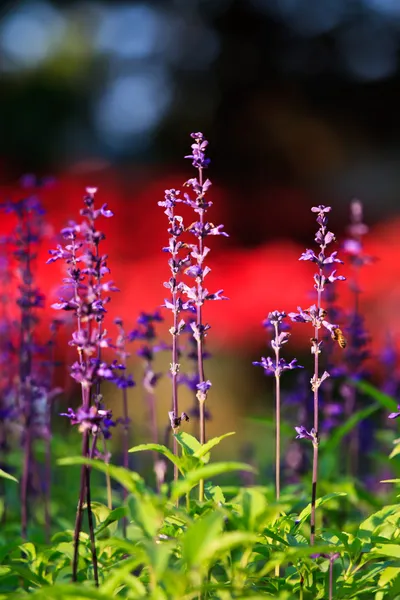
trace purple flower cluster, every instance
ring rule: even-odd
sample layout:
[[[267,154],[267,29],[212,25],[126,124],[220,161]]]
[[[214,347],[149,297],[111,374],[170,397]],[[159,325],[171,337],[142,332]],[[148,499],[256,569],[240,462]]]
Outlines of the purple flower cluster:
[[[88,431],[92,434],[102,433],[104,438],[107,439],[111,437],[110,428],[115,426],[117,424],[111,419],[112,414],[111,411],[101,409],[94,405],[93,405],[88,409],[81,407],[75,411],[69,407],[67,413],[61,413],[61,416],[65,416],[69,418],[72,425],[79,425],[79,430],[81,433]]]
[[[82,410],[84,414],[91,414],[90,410],[96,411],[96,418],[105,417],[109,414],[100,404],[101,397],[99,387],[102,380],[116,380],[115,370],[121,367],[116,363],[109,365],[101,359],[101,350],[112,346],[111,342],[102,326],[106,310],[105,306],[110,300],[108,293],[118,291],[112,281],[103,281],[110,271],[107,265],[107,255],[99,253],[100,242],[105,239],[104,233],[97,229],[96,221],[101,216],[108,218],[114,216],[105,203],[100,209],[95,209],[95,200],[96,188],[87,188],[84,198],[84,208],[79,212],[84,219],[80,224],[72,222],[60,232],[65,241],[64,245],[58,245],[56,250],[50,250],[51,257],[47,263],[63,260],[67,266],[67,276],[63,280],[65,287],[65,296],[51,307],[57,310],[72,311],[76,318],[78,328],[73,333],[69,344],[77,348],[78,358],[71,367],[71,376],[82,386]],[[72,411],[65,414],[70,417],[72,423],[79,423],[72,415],[76,414]],[[92,400],[96,406],[89,407]]]
[[[327,320],[327,311],[321,305],[321,296],[326,287],[337,281],[345,280],[344,276],[336,276],[336,270],[331,270],[332,264],[344,264],[337,256],[337,252],[327,253],[328,246],[336,239],[333,233],[328,230],[327,226],[328,220],[327,215],[332,208],[321,205],[310,210],[318,215],[316,221],[319,226],[314,240],[319,246],[318,254],[309,248],[301,255],[299,260],[310,261],[317,265],[318,270],[314,275],[314,286],[317,292],[317,303],[304,310],[298,306],[298,312],[288,313],[293,322],[310,323],[314,329],[314,335],[311,339],[311,352],[315,358],[315,371],[311,381],[311,387],[317,400],[318,390],[323,381],[330,376],[326,370],[320,378],[318,371],[318,357],[321,352],[323,341],[319,339],[319,333],[322,327],[326,329],[334,340],[339,341],[340,330],[339,326]],[[314,425],[318,424],[318,416],[314,409]],[[318,432],[318,427],[314,426],[315,431]]]
[[[184,185],[191,189],[192,194],[186,193],[180,198],[180,192],[174,189],[165,191],[165,200],[157,203],[165,209],[169,224],[169,245],[162,250],[171,254],[169,262],[172,277],[163,285],[171,291],[171,299],[166,299],[164,306],[173,312],[173,325],[170,330],[172,337],[172,361],[170,370],[172,378],[172,409],[169,415],[171,423],[175,423],[180,419],[177,400],[180,367],[179,360],[178,337],[185,329],[185,320],[179,318],[179,314],[186,309],[197,316],[190,321],[189,325],[197,345],[197,368],[196,395],[200,404],[201,438],[205,436],[204,421],[205,412],[204,405],[211,382],[205,379],[203,361],[204,353],[203,344],[210,326],[203,322],[202,307],[207,300],[225,300],[221,290],[211,293],[204,285],[205,278],[211,269],[204,262],[210,250],[204,243],[208,236],[227,235],[223,230],[223,225],[216,226],[212,223],[205,220],[206,211],[213,205],[206,195],[212,183],[209,179],[203,180],[203,170],[208,167],[210,161],[205,154],[208,143],[202,133],[192,133],[192,153],[184,157],[192,160],[192,164],[198,171],[198,176],[187,180]],[[191,207],[198,216],[196,220],[187,227],[183,224],[183,218],[175,213],[178,203]],[[188,243],[181,238],[186,232],[196,238],[196,243]],[[183,274],[194,280],[195,285],[188,285],[182,278]]]
[[[159,310],[152,313],[141,312],[137,320],[137,327],[128,334],[128,341],[141,341],[142,343],[136,354],[143,359],[145,367],[144,369],[143,384],[144,389],[150,393],[154,393],[155,387],[162,374],[154,372],[153,366],[155,353],[164,350],[169,347],[162,343],[156,344],[157,336],[155,328],[155,323],[159,323],[164,320]]]
[[[190,323],[197,346],[199,381],[197,385],[197,397],[200,403],[200,412],[204,412],[204,405],[211,382],[205,379],[203,359],[203,344],[210,326],[203,323],[202,308],[205,300],[222,300],[227,298],[222,295],[223,289],[211,294],[204,286],[204,280],[211,269],[203,263],[210,250],[205,244],[206,237],[213,235],[229,236],[223,229],[223,225],[216,226],[205,220],[206,211],[210,208],[212,204],[206,195],[211,185],[211,181],[207,179],[203,182],[203,169],[207,168],[210,161],[205,156],[205,151],[208,144],[202,133],[192,133],[191,137],[196,141],[192,146],[192,154],[185,157],[193,160],[192,165],[198,169],[198,176],[187,181],[184,186],[191,188],[193,196],[185,193],[183,203],[191,207],[198,216],[198,220],[191,224],[186,230],[198,239],[195,244],[190,244],[192,264],[185,269],[185,274],[194,279],[196,285],[191,287],[183,283],[182,292],[187,296],[189,305],[196,313],[196,321]]]
[[[275,375],[275,377],[280,377],[283,371],[304,367],[297,365],[297,359],[293,359],[288,364],[285,359],[279,356],[280,350],[289,340],[290,334],[287,330],[287,326],[284,320],[287,316],[286,312],[273,311],[268,314],[268,318],[264,322],[264,326],[268,328],[272,327],[274,331],[274,336],[271,341],[271,345],[275,353],[275,361],[268,357],[261,357],[261,361],[254,361],[253,365],[262,367],[266,375]]]
[[[330,376],[326,370],[320,377],[319,357],[323,341],[320,338],[320,332],[322,327],[329,331],[333,340],[337,341],[341,347],[345,347],[345,340],[340,328],[327,320],[327,310],[322,307],[321,302],[322,294],[326,288],[337,281],[344,280],[344,276],[338,276],[332,266],[338,263],[342,264],[341,260],[337,258],[337,252],[327,253],[328,246],[336,240],[334,234],[328,230],[328,214],[332,208],[320,205],[311,209],[317,216],[316,220],[319,227],[315,236],[315,240],[319,247],[318,254],[309,248],[301,255],[299,260],[311,261],[319,268],[314,275],[314,287],[317,292],[317,302],[305,310],[298,307],[298,312],[288,313],[291,320],[295,322],[310,323],[314,329],[314,333],[311,339],[311,352],[314,357],[314,373],[310,381],[313,394],[313,427],[310,432],[303,426],[296,427],[297,438],[310,439],[313,445],[312,493],[311,502],[311,530],[310,543],[314,545],[318,470],[319,426],[319,389],[323,382]]]

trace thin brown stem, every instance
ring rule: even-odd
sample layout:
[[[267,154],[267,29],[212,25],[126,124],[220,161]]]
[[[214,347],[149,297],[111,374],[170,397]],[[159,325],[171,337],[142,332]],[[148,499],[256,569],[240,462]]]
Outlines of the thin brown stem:
[[[77,508],[74,531],[74,549],[72,565],[72,581],[77,582],[78,563],[79,555],[79,541],[82,524],[83,510],[83,506],[85,501],[86,483],[86,472],[88,468],[86,464],[81,466],[80,490]],[[84,431],[82,438],[82,456],[87,457],[89,454],[89,431]]]
[[[87,509],[89,530],[93,568],[94,578],[96,587],[100,586],[99,585],[98,570],[97,555],[95,542],[94,523],[93,515],[91,505],[90,477],[91,470],[88,466],[86,469],[85,478],[86,505]],[[95,440],[94,443],[95,446]]]
[[[123,411],[124,426],[123,431],[123,465],[125,469],[129,469],[129,421],[128,406],[127,389],[123,387],[122,391]],[[127,519],[125,516],[122,522],[123,535],[126,538],[127,533]],[[124,505],[128,496],[128,493],[124,485],[122,493]]]
[[[331,558],[329,568],[329,600],[333,600],[333,566],[334,562]]]
[[[172,410],[176,418],[179,417],[178,394],[178,341],[177,337],[178,327],[178,313],[177,309],[178,293],[174,290],[172,294],[172,302],[174,306],[173,317],[173,328],[174,332],[172,338],[172,362],[173,366],[172,373]],[[176,438],[173,436],[173,452],[176,457],[178,454],[178,444]],[[174,481],[178,481],[179,474],[178,467],[174,464]]]
[[[25,541],[27,537],[28,517],[28,495],[29,483],[31,468],[31,463],[32,443],[29,424],[26,424],[25,428],[24,449],[24,458],[20,492],[21,498],[21,536]]]
[[[112,510],[112,492],[111,479],[110,474],[108,468],[105,474],[106,479],[107,499],[107,506],[109,510]],[[104,461],[107,466],[108,467],[110,463],[109,458],[106,439],[103,437],[103,445]]]
[[[51,533],[51,516],[50,509],[51,487],[51,444],[50,431],[50,426],[47,433],[46,443],[45,458],[45,484],[44,505],[45,527],[45,537],[47,545],[50,541]],[[48,407],[49,412],[51,407]]]
[[[317,492],[318,470],[319,446],[319,363],[319,348],[318,344],[319,336],[319,328],[315,326],[314,335],[314,410],[314,424],[315,440],[313,443],[313,456],[312,479],[311,513],[310,520],[311,533],[310,536],[310,544],[314,545],[315,540],[316,520],[316,506]],[[317,310],[319,314],[321,307],[321,290],[318,288],[317,305]],[[322,271],[320,268],[320,275],[322,278]]]

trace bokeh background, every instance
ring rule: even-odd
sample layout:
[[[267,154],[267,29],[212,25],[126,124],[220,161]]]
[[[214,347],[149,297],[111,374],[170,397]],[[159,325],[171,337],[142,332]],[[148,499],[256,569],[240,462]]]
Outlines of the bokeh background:
[[[76,217],[85,185],[99,186],[99,199],[108,203],[117,216],[105,225],[113,278],[122,291],[113,302],[112,315],[121,314],[132,327],[140,310],[153,310],[164,301],[163,281],[169,277],[166,259],[160,250],[167,240],[165,216],[157,204],[166,188],[179,187],[194,173],[183,156],[188,153],[190,131],[203,131],[210,142],[212,197],[211,221],[224,224],[231,237],[213,240],[210,287],[223,288],[230,301],[209,306],[209,345],[214,354],[207,372],[214,384],[211,400],[214,417],[209,434],[240,429],[239,441],[227,442],[228,451],[238,451],[250,439],[267,435],[244,417],[263,413],[270,402],[272,384],[250,365],[265,350],[266,338],[260,322],[273,309],[291,310],[311,304],[312,270],[297,260],[301,252],[312,244],[315,221],[309,207],[321,203],[332,205],[331,225],[340,243],[345,239],[351,198],[361,198],[370,230],[365,242],[367,251],[377,259],[364,270],[362,306],[372,338],[374,357],[383,352],[389,335],[394,342],[399,333],[400,219],[399,195],[400,163],[400,3],[396,0],[160,0],[136,2],[102,1],[13,1],[0,4],[0,179],[3,196],[17,194],[15,184],[24,172],[55,177],[54,185],[42,193],[49,218],[49,240],[68,218]],[[56,297],[61,274],[56,267],[45,267],[46,247],[37,265],[40,281],[51,303]],[[310,334],[300,329],[287,353],[300,352],[309,367],[312,359],[306,351]],[[161,383],[160,423],[165,423],[168,406],[168,382]],[[146,409],[135,390],[139,418],[145,425]],[[344,305],[352,300],[347,284],[343,284],[340,298]]]

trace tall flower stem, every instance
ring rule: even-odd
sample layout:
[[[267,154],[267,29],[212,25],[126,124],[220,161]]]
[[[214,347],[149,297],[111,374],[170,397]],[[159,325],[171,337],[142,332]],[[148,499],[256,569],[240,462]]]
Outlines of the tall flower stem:
[[[270,342],[275,354],[275,362],[269,357],[262,357],[260,361],[253,362],[253,365],[262,366],[266,375],[274,375],[275,379],[275,415],[276,419],[275,426],[275,494],[277,502],[280,498],[281,478],[281,412],[281,395],[280,380],[283,371],[290,370],[303,367],[297,364],[297,359],[293,359],[289,364],[280,355],[280,350],[288,341],[291,334],[285,331],[288,327],[284,320],[287,316],[285,312],[280,312],[276,310],[269,313],[267,318],[263,324],[266,328],[274,330],[274,337]]]
[[[311,531],[310,538],[311,545],[314,545],[315,540],[316,520],[316,507],[317,493],[318,471],[319,447],[319,386],[315,382],[314,389],[314,405],[313,410],[314,418],[314,422],[313,426],[314,430],[313,451],[312,472],[312,485],[311,504],[310,527]],[[317,322],[314,328],[314,381],[319,382],[319,327]],[[321,290],[318,288],[317,295],[317,312],[320,313],[321,309]],[[319,273],[320,277],[324,276],[320,268]]]
[[[204,285],[204,279],[210,271],[209,267],[204,265],[204,260],[209,251],[203,242],[208,235],[228,235],[222,231],[223,225],[215,227],[212,223],[204,221],[206,212],[212,204],[207,198],[207,192],[211,184],[210,180],[203,181],[203,170],[208,167],[210,160],[206,158],[205,153],[208,143],[201,132],[190,134],[195,143],[191,145],[192,153],[184,158],[192,159],[192,165],[197,169],[198,177],[190,179],[184,185],[190,187],[196,196],[193,200],[186,193],[183,202],[192,208],[198,216],[198,220],[191,224],[186,230],[196,237],[198,243],[189,245],[192,250],[191,256],[196,262],[184,270],[185,274],[195,279],[196,286],[190,287],[184,284],[182,289],[189,299],[189,305],[196,310],[196,322],[191,324],[194,338],[197,343],[197,363],[198,371],[197,398],[199,402],[199,435],[201,444],[206,443],[206,402],[211,382],[205,379],[204,366],[204,341],[209,325],[204,323],[202,308],[205,300],[220,300],[225,298],[221,296],[222,289],[210,295]],[[202,502],[204,498],[204,481],[199,482],[199,498]]]
[[[170,347],[156,343],[157,336],[156,334],[155,323],[163,321],[163,318],[158,310],[151,313],[141,312],[137,320],[138,327],[131,332],[128,337],[130,341],[139,340],[143,342],[136,354],[142,358],[144,363],[143,376],[143,386],[145,393],[145,402],[148,409],[148,419],[150,427],[152,442],[158,444],[159,439],[157,416],[156,393],[156,385],[162,374],[154,372],[154,364],[155,354],[159,351]],[[153,452],[153,466],[156,482],[156,487],[158,492],[163,479],[163,461],[160,460],[157,452]],[[171,331],[175,332],[175,326]]]
[[[32,285],[33,279],[31,268],[31,235],[28,211],[22,202],[19,215],[20,221],[19,228],[21,248],[19,255],[21,280],[22,279],[20,304],[21,310],[20,343],[19,353],[20,359],[20,392],[19,403],[24,418],[23,447],[24,456],[20,490],[21,510],[21,535],[24,540],[27,536],[28,518],[28,494],[32,461],[32,420],[33,400],[31,375],[32,377],[32,321],[31,306],[33,291]]]
[[[311,208],[312,212],[317,213],[317,222],[319,228],[314,239],[320,247],[317,255],[313,250],[308,249],[301,256],[299,260],[310,261],[317,265],[318,271],[314,275],[314,286],[317,291],[317,302],[306,310],[298,309],[299,313],[289,313],[289,317],[294,321],[313,324],[314,336],[311,340],[311,352],[314,356],[314,373],[310,383],[313,394],[313,427],[309,433],[304,426],[296,427],[297,438],[304,438],[312,441],[313,449],[312,484],[310,525],[311,529],[310,538],[310,544],[314,546],[316,530],[316,509],[318,474],[319,444],[319,386],[330,376],[326,370],[320,377],[319,355],[321,351],[321,344],[319,333],[322,326],[330,332],[332,339],[336,341],[342,346],[342,332],[336,324],[329,323],[326,319],[327,311],[321,307],[321,296],[326,286],[332,284],[338,280],[344,280],[344,276],[335,276],[336,271],[330,269],[334,263],[343,263],[337,257],[337,252],[333,252],[328,256],[326,252],[327,246],[335,240],[334,234],[327,229],[327,213],[331,212],[331,207],[320,206]],[[329,274],[324,272],[325,268],[329,268]]]
[[[72,565],[72,581],[77,582],[78,563],[79,553],[79,539],[82,526],[83,508],[85,500],[86,484],[86,478],[87,466],[82,464],[81,470],[80,489],[76,514],[74,532],[74,549]],[[82,436],[82,456],[88,456],[89,452],[89,432],[85,431]]]
[[[119,360],[119,367],[122,372],[120,377],[114,381],[122,393],[122,422],[123,426],[122,439],[123,467],[129,470],[129,446],[130,424],[128,400],[128,387],[134,387],[134,382],[131,376],[126,377],[127,359],[131,354],[126,349],[126,342],[127,338],[123,320],[119,317],[113,320],[118,329],[118,333],[115,346],[115,351]],[[127,529],[127,518],[122,519],[122,528],[124,537],[126,537]],[[124,505],[128,496],[126,488],[123,485],[122,494]]]
[[[333,569],[334,561],[332,560],[330,560],[329,567],[329,600],[333,600]]]
[[[175,434],[179,429],[182,420],[179,415],[178,392],[178,379],[180,367],[179,360],[179,351],[178,338],[186,323],[178,317],[184,307],[181,296],[182,286],[182,282],[177,280],[184,266],[190,261],[188,257],[180,258],[180,252],[188,247],[180,241],[180,237],[185,230],[183,224],[183,220],[181,216],[177,215],[175,211],[176,205],[182,201],[179,197],[180,192],[174,189],[165,190],[164,201],[159,201],[158,205],[165,208],[164,212],[167,216],[169,225],[168,232],[170,236],[168,246],[163,248],[163,252],[167,252],[171,255],[168,262],[170,269],[171,275],[168,281],[163,285],[170,290],[171,296],[170,300],[166,299],[164,306],[172,311],[173,319],[173,324],[169,331],[172,337],[172,361],[170,367],[172,400],[169,415],[172,430]],[[178,453],[178,446],[176,438],[173,436],[173,451],[176,456]],[[174,464],[174,481],[178,479],[179,473],[177,468]]]
[[[129,417],[128,404],[127,389],[123,387],[122,392],[123,420],[124,425],[123,428],[122,440],[123,450],[123,466],[125,469],[129,469]],[[127,520],[125,516],[122,522],[123,537],[126,538],[127,532]],[[128,492],[124,485],[123,488],[122,495],[124,504],[125,504],[128,496]]]
[[[202,304],[198,302],[196,313],[196,323],[197,329],[200,333],[197,339],[198,373],[198,376],[200,384],[205,382],[203,351],[203,332]],[[200,443],[204,445],[206,441],[205,404],[206,398],[201,398],[199,406],[199,425]],[[197,278],[197,286],[199,298],[201,295],[203,284],[203,273],[201,272]],[[199,208],[199,219],[202,230],[204,226],[204,208]],[[202,255],[204,251],[204,241],[203,236],[199,236],[199,254]],[[198,169],[199,179],[199,183],[202,188],[203,185],[203,170],[200,165]],[[204,498],[204,481],[201,479],[200,486],[200,499]]]
[[[275,349],[276,368],[275,375],[275,422],[276,430],[275,443],[276,441],[275,450],[275,490],[276,500],[280,500],[280,480],[281,448],[281,406],[280,383],[280,372],[278,371],[280,350],[278,346]],[[274,325],[276,339],[279,336],[278,325],[277,321]]]
[[[113,372],[115,365],[109,366],[101,360],[100,348],[109,347],[109,342],[102,327],[105,310],[104,305],[110,298],[102,298],[102,292],[118,291],[111,280],[105,283],[101,280],[109,271],[106,263],[107,255],[100,256],[98,252],[98,243],[105,238],[104,234],[96,229],[95,220],[101,215],[107,218],[114,216],[105,203],[100,209],[94,209],[94,198],[97,188],[87,188],[83,208],[79,213],[86,219],[80,224],[72,223],[61,232],[67,243],[64,247],[58,245],[56,250],[49,251],[52,256],[47,262],[51,263],[60,259],[66,261],[68,277],[63,279],[72,291],[72,296],[52,305],[53,309],[74,311],[78,328],[73,333],[69,344],[77,347],[78,361],[71,366],[71,375],[81,386],[82,406],[75,412],[70,407],[64,415],[70,419],[72,424],[79,424],[79,430],[82,434],[82,458],[92,458],[96,450],[97,436],[109,437],[109,427],[116,425],[111,419],[111,412],[104,409],[100,392],[100,381],[116,379]],[[74,531],[74,551],[72,565],[72,580],[77,580],[80,535],[84,502],[87,506],[95,583],[98,585],[98,573],[90,490],[90,466],[83,464],[81,470],[80,489]],[[92,433],[92,448],[89,452],[89,437]],[[98,323],[98,329],[93,328],[93,322]],[[80,263],[84,263],[84,269],[80,268]],[[84,250],[78,255],[80,248]]]
[[[178,394],[178,377],[179,367],[177,367],[179,358],[178,343],[178,333],[179,329],[178,324],[178,291],[176,285],[172,293],[172,303],[176,308],[173,312],[173,330],[174,332],[172,336],[172,365],[177,366],[171,370],[172,382],[172,410],[176,419],[179,415]],[[174,435],[173,437],[173,452],[175,456],[178,456],[178,444]],[[174,481],[178,481],[179,476],[178,466],[174,464]]]

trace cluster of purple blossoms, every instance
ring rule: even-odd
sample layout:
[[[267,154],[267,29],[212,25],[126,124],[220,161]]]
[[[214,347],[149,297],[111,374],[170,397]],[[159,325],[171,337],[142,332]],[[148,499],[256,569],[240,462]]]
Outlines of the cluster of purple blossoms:
[[[83,433],[87,431],[94,435],[101,432],[104,438],[107,439],[111,437],[110,427],[115,427],[116,423],[111,419],[112,415],[111,411],[99,408],[93,404],[88,410],[81,406],[75,411],[69,407],[67,413],[61,413],[61,416],[65,416],[69,418],[72,425],[78,425],[79,432]]]
[[[180,356],[182,356],[188,365],[188,368],[186,372],[180,372],[178,378],[178,383],[186,387],[193,395],[193,406],[188,410],[188,415],[198,420],[200,416],[199,403],[197,397],[199,378],[198,364],[197,345],[197,341],[193,335],[192,323],[196,323],[192,314],[186,322],[182,333],[186,335],[186,343],[180,350]],[[205,406],[204,416],[206,421],[211,420],[212,416],[211,411]],[[203,348],[203,354],[202,359],[205,360],[209,359],[212,354]]]
[[[168,232],[170,236],[168,246],[163,248],[163,251],[171,254],[168,262],[172,276],[163,285],[171,291],[171,299],[165,299],[164,307],[172,311],[173,317],[173,324],[169,331],[172,337],[172,361],[170,366],[170,370],[172,381],[172,419],[178,418],[178,375],[180,367],[178,360],[179,353],[178,346],[178,338],[185,326],[185,321],[179,318],[180,313],[190,307],[189,303],[183,302],[181,295],[183,283],[179,279],[179,277],[185,267],[190,264],[190,257],[187,251],[188,247],[181,239],[182,234],[186,231],[183,222],[183,218],[175,213],[176,205],[182,201],[179,196],[180,192],[174,189],[165,190],[165,197],[164,201],[159,201],[158,205],[165,208],[165,213],[169,222]]]
[[[203,360],[203,344],[210,326],[203,323],[202,308],[206,300],[223,300],[227,298],[222,295],[223,289],[211,294],[204,286],[204,280],[211,269],[203,263],[210,250],[205,244],[206,237],[214,235],[220,235],[228,237],[227,233],[223,231],[223,225],[216,226],[205,220],[206,211],[213,205],[206,195],[211,185],[211,181],[207,179],[203,182],[203,169],[207,168],[211,161],[204,155],[208,143],[201,132],[190,134],[195,141],[192,145],[192,154],[185,157],[192,160],[192,165],[198,169],[198,177],[189,179],[184,185],[192,190],[194,198],[191,198],[189,194],[185,193],[183,203],[193,209],[198,216],[198,220],[192,223],[186,230],[196,238],[197,242],[189,245],[192,262],[190,266],[185,269],[185,274],[194,279],[196,285],[191,287],[183,283],[182,290],[188,299],[188,304],[196,315],[196,320],[190,323],[197,346],[199,381],[197,385],[197,397],[200,403],[200,410],[204,410],[204,405],[211,382],[205,379]]]
[[[107,218],[112,217],[113,213],[104,205],[99,209],[95,209],[95,198],[96,188],[87,188],[84,198],[84,208],[79,212],[84,219],[80,224],[72,222],[61,232],[66,244],[57,246],[57,250],[50,250],[51,258],[46,262],[51,263],[62,259],[67,265],[67,276],[63,280],[65,287],[64,298],[51,306],[57,310],[72,311],[76,318],[77,328],[73,333],[69,344],[77,348],[78,360],[71,366],[71,375],[82,387],[82,405],[80,414],[85,415],[95,414],[97,420],[101,417],[105,419],[109,418],[109,412],[101,405],[100,383],[104,380],[115,381],[115,371],[122,367],[116,362],[110,365],[101,359],[102,348],[112,347],[111,341],[107,336],[107,331],[103,329],[103,323],[110,292],[118,291],[112,281],[103,281],[110,271],[107,265],[107,255],[100,253],[99,246],[106,236],[96,228],[96,222],[100,215]],[[71,419],[71,423],[82,423],[73,416],[79,414],[71,411],[65,414]],[[91,431],[96,433],[101,430],[96,420]],[[90,406],[93,400],[94,406]],[[90,423],[90,419],[84,422]]]
[[[8,430],[18,434],[24,450],[24,458],[21,479],[21,536],[26,537],[28,523],[29,503],[28,495],[35,490],[32,480],[32,473],[35,469],[34,439],[45,440],[46,454],[50,455],[50,411],[52,400],[61,390],[53,387],[53,368],[48,369],[49,364],[54,362],[49,355],[49,344],[42,344],[37,337],[37,327],[40,321],[38,310],[44,308],[44,297],[36,283],[35,268],[38,248],[46,232],[45,213],[38,194],[46,181],[39,182],[34,176],[26,176],[21,181],[21,186],[24,190],[23,197],[16,202],[8,201],[0,207],[6,212],[15,216],[16,224],[11,234],[2,240],[5,247],[10,246],[16,266],[7,260],[3,262],[1,277],[4,287],[2,326],[4,338],[1,349],[1,362],[7,365],[7,373],[2,375],[0,395],[0,445],[6,452],[8,448],[7,441]],[[10,288],[17,293],[15,301],[20,313],[18,327],[11,319],[7,308],[10,304]],[[48,504],[49,498],[47,488],[44,498],[46,527],[47,535],[49,530]],[[48,488],[49,473],[46,473],[44,486]]]
[[[264,320],[263,324],[266,329],[273,329],[274,336],[271,341],[271,346],[275,353],[275,360],[273,360],[269,357],[261,357],[261,361],[254,361],[253,365],[262,367],[266,375],[275,375],[275,377],[280,377],[284,370],[291,370],[304,367],[297,364],[297,359],[294,359],[288,363],[285,359],[280,357],[279,353],[282,347],[289,341],[290,333],[287,331],[288,327],[284,320],[287,316],[286,312],[273,311],[268,314],[268,318]]]
[[[184,157],[192,160],[192,164],[198,171],[198,177],[189,179],[184,185],[192,190],[192,196],[186,192],[181,199],[179,191],[173,189],[165,191],[165,200],[157,203],[164,208],[169,222],[169,245],[162,250],[171,254],[169,261],[172,277],[163,285],[171,291],[171,300],[166,299],[164,306],[173,312],[173,325],[170,330],[172,337],[172,361],[170,370],[172,378],[172,409],[169,414],[171,424],[180,423],[182,419],[179,415],[177,396],[177,389],[180,377],[178,375],[180,370],[178,342],[178,337],[186,328],[185,320],[179,318],[180,312],[187,310],[195,314],[195,318],[191,319],[189,326],[197,346],[197,368],[196,395],[200,405],[200,411],[203,417],[205,413],[204,405],[211,382],[205,379],[203,361],[204,355],[203,344],[210,326],[203,322],[202,307],[207,300],[225,300],[221,290],[211,294],[204,286],[204,279],[211,270],[204,262],[210,250],[205,244],[205,240],[208,236],[219,235],[228,236],[223,230],[223,225],[216,226],[212,223],[205,220],[206,211],[213,205],[206,195],[212,183],[209,179],[203,180],[203,170],[208,167],[210,161],[205,154],[208,143],[202,133],[192,133],[192,153]],[[198,216],[197,220],[187,227],[183,224],[183,218],[175,213],[176,206],[180,203],[193,209]],[[181,240],[184,233],[192,234],[197,239],[196,243],[188,243]],[[195,280],[195,286],[190,286],[181,279],[183,274]]]
[[[137,327],[128,334],[128,340],[131,342],[136,341],[140,341],[141,345],[136,354],[143,359],[145,367],[144,369],[143,384],[144,389],[150,393],[154,393],[155,387],[157,383],[163,374],[154,372],[153,366],[155,354],[168,348],[167,344],[160,343],[156,343],[157,337],[155,326],[156,323],[160,323],[164,320],[159,310],[157,310],[152,313],[141,312],[137,320]]]
[[[319,333],[322,327],[329,333],[332,339],[340,343],[344,338],[339,326],[327,320],[328,312],[321,305],[321,296],[325,289],[336,282],[345,280],[344,276],[336,275],[336,269],[333,269],[334,264],[344,264],[337,256],[337,251],[328,254],[327,248],[336,239],[333,233],[328,230],[328,214],[332,208],[321,205],[310,210],[318,215],[316,220],[319,227],[315,236],[315,240],[320,249],[316,254],[311,248],[301,255],[299,260],[310,261],[317,265],[318,270],[314,275],[314,287],[317,292],[317,303],[304,310],[298,306],[298,312],[288,313],[291,320],[295,322],[310,323],[314,329],[314,335],[311,339],[311,352],[315,358],[315,371],[311,381],[311,387],[314,394],[314,427],[315,433],[306,439],[311,439],[314,434],[318,440],[318,416],[317,412],[318,392],[320,386],[330,375],[328,371],[324,371],[320,377],[318,370],[319,366],[318,359],[323,342],[319,337]],[[308,437],[298,432],[298,437]]]
[[[126,348],[126,343],[128,341],[128,336],[125,330],[123,321],[121,318],[117,317],[114,322],[118,329],[118,334],[115,343],[113,347],[116,354],[118,356],[118,360],[114,362],[115,369],[112,381],[119,389],[124,390],[136,386],[131,373],[126,374],[127,364],[127,360],[130,355]]]

